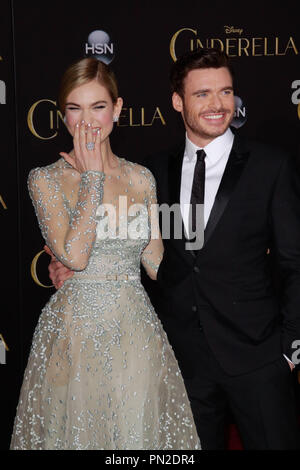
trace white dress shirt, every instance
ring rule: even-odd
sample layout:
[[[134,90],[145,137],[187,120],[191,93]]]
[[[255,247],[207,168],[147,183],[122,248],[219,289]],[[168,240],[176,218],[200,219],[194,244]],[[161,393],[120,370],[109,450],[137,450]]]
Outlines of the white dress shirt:
[[[234,136],[229,127],[224,134],[216,138],[203,148],[206,154],[205,163],[206,167],[205,176],[204,217],[204,226],[206,226],[225,168],[233,144]],[[194,171],[197,159],[196,151],[201,149],[189,140],[186,135],[186,142],[182,168],[181,186],[180,195],[180,207],[186,233],[188,234],[188,220]]]

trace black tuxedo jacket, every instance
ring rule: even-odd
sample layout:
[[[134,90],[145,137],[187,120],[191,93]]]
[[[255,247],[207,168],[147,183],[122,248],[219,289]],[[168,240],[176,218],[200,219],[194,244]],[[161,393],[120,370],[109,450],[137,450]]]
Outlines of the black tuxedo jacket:
[[[203,248],[197,252],[186,250],[186,238],[175,239],[172,229],[170,239],[164,239],[164,257],[158,271],[158,282],[161,287],[160,298],[154,303],[173,348],[183,374],[186,378],[193,376],[197,359],[197,342],[199,338],[199,327],[203,329],[209,344],[219,363],[230,376],[246,373],[276,359],[284,352],[290,359],[296,350],[292,346],[293,341],[300,340],[300,181],[294,160],[282,150],[235,136],[233,145],[205,231]],[[171,204],[180,202],[181,173],[185,143],[175,149],[155,155],[145,161],[145,165],[152,171],[157,183],[158,204]],[[274,278],[274,267],[278,268],[278,276]]]

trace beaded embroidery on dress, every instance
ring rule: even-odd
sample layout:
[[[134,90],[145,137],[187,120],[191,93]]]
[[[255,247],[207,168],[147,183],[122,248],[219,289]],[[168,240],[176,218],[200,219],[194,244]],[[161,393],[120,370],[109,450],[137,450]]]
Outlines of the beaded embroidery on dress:
[[[119,166],[112,177],[90,170],[79,177],[71,166],[62,159],[50,165],[32,170],[28,179],[29,190],[36,212],[43,237],[58,259],[76,271],[53,295],[43,309],[36,328],[20,394],[10,449],[96,450],[167,449],[201,449],[183,381],[175,356],[160,322],[140,281],[140,262],[149,273],[157,271],[162,255],[161,245],[152,236],[157,217],[150,218],[150,205],[156,203],[155,181],[150,171],[143,166],[118,158]],[[58,244],[59,234],[66,222],[74,231],[74,236],[63,252]],[[110,216],[99,209],[101,203],[112,203],[117,210],[117,230],[112,231]],[[142,204],[139,212],[122,219],[119,195],[123,195],[122,204]],[[74,247],[79,241],[82,253],[89,253],[89,261],[84,269],[72,256]],[[91,210],[91,217],[85,229],[79,232],[77,227],[82,211]],[[90,242],[95,221],[97,234],[94,243]],[[77,191],[74,185],[77,177]],[[138,232],[140,237],[131,235]]]

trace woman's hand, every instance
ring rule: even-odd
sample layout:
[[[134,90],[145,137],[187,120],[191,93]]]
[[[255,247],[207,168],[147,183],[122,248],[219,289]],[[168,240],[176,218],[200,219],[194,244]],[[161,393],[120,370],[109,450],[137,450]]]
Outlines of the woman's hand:
[[[93,171],[99,171],[103,172],[103,163],[101,155],[100,132],[100,128],[94,134],[91,124],[86,124],[84,120],[79,124],[77,123],[75,127],[73,140],[74,144],[74,157],[64,152],[60,152],[61,156],[80,173],[92,170]]]

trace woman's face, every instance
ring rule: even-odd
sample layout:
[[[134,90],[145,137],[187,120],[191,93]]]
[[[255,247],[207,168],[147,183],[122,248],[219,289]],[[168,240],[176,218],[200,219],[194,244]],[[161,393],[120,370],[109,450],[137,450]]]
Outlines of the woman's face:
[[[100,127],[101,143],[110,135],[113,128],[113,116],[119,116],[122,106],[122,99],[118,98],[117,102],[114,104],[107,89],[96,80],[93,80],[76,88],[67,96],[65,110],[65,121],[68,129],[72,136],[74,135],[75,125],[84,121],[86,125],[90,124],[95,134]]]

